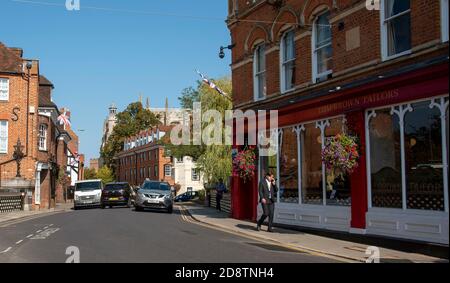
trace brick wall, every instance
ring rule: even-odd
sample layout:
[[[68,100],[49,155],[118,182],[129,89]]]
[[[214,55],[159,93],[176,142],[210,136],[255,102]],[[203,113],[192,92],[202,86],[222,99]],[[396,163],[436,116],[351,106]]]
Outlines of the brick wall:
[[[307,87],[322,87],[328,83],[316,84],[312,82],[312,25],[316,14],[327,9],[331,12],[333,58],[333,82],[338,85],[348,81],[366,77],[371,74],[384,72],[399,66],[416,63],[419,59],[448,54],[448,44],[441,44],[440,1],[436,0],[417,0],[411,1],[411,34],[412,54],[389,62],[382,62],[381,50],[380,11],[368,11],[363,0],[344,0],[340,1],[322,0],[301,1],[295,0],[285,0],[284,5],[280,8],[273,7],[265,1],[254,1],[239,0],[230,2],[238,4],[238,16],[231,14],[228,21],[232,42],[236,44],[232,52],[233,97],[235,108],[246,108],[248,103],[253,103],[253,58],[254,44],[265,40],[267,53],[266,58],[267,94],[268,98],[280,95],[280,77],[279,40],[284,31],[288,28],[294,28],[296,40],[296,74],[295,81],[297,94]],[[314,90],[308,89],[309,93]]]
[[[0,163],[5,162],[12,159],[14,150],[14,146],[19,138],[25,147],[24,152],[26,151],[26,138],[28,134],[28,156],[21,162],[21,172],[23,177],[30,180],[34,180],[35,165],[37,156],[37,125],[38,119],[37,115],[38,99],[38,89],[39,85],[38,74],[38,67],[37,62],[34,62],[31,72],[29,91],[29,98],[30,108],[34,108],[34,114],[30,114],[28,118],[29,126],[28,132],[26,127],[27,117],[27,99],[28,81],[20,74],[6,74],[0,73],[0,77],[8,79],[10,84],[9,89],[9,102],[0,101],[0,120],[4,120],[8,121],[8,153],[4,154],[0,154]],[[16,164],[14,162],[1,166],[1,176],[2,180],[15,178],[16,174]],[[16,107],[19,109],[16,122],[12,120],[16,118],[12,111]]]

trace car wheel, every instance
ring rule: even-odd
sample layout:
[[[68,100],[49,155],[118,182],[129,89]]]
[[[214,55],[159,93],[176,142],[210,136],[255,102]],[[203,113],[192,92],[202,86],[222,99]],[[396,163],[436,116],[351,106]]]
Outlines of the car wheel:
[[[172,206],[168,208],[167,212],[170,214],[174,213],[173,212],[173,206]]]
[[[105,209],[105,205],[101,205],[101,209]]]
[[[110,209],[114,208],[112,207],[114,206],[109,206]]]
[[[78,210],[80,209],[76,206],[74,206],[74,209],[75,211]]]
[[[136,206],[135,207],[135,211],[138,211],[139,212],[143,210],[142,207]]]

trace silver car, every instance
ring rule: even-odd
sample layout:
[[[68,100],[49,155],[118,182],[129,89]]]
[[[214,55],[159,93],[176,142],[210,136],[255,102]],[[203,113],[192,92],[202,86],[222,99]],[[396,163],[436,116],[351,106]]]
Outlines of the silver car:
[[[171,187],[168,183],[164,182],[151,181],[147,180],[143,184],[137,192],[134,205],[136,211],[142,211],[145,209],[164,210],[169,213],[173,213],[173,196],[171,191]]]

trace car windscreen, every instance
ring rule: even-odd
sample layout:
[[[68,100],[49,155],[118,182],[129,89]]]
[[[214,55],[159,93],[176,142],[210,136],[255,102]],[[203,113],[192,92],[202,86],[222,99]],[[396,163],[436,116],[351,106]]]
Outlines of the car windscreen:
[[[127,185],[125,184],[109,184],[105,186],[104,190],[107,191],[112,191],[123,190],[127,189]]]
[[[143,188],[141,189],[146,190],[153,190],[166,191],[170,191],[170,187],[167,183],[149,182],[145,182]]]
[[[100,190],[101,188],[101,182],[86,182],[82,183],[77,183],[75,187],[75,191],[85,191]]]

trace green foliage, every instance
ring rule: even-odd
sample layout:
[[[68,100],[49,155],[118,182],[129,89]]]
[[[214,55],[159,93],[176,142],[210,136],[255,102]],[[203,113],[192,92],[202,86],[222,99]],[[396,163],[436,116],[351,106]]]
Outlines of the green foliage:
[[[136,102],[128,105],[128,106],[124,111],[117,114],[117,122],[112,133],[100,154],[104,161],[106,166],[110,168],[115,172],[116,170],[116,165],[114,161],[114,158],[116,154],[123,150],[123,145],[126,138],[137,134],[141,131],[157,125],[160,123],[156,115],[150,111],[144,108],[140,102]]]
[[[175,157],[191,156],[196,160],[198,169],[202,172],[204,179],[207,183],[215,183],[220,179],[227,180],[232,171],[231,150],[231,146],[217,145],[206,146],[202,145],[197,146],[193,145],[186,146],[184,145],[180,146],[166,145],[170,150],[171,154]],[[184,108],[193,109],[193,102],[201,102],[202,110],[202,114],[209,110],[217,110],[222,114],[222,118],[225,118],[225,110],[232,110],[232,103],[230,98],[222,96],[215,90],[200,82],[197,89],[189,88],[184,90],[179,100]],[[214,81],[223,91],[231,95],[232,91],[231,78],[225,77]],[[212,121],[203,121],[202,128],[203,130]],[[225,125],[224,119],[221,123]],[[222,135],[224,139],[224,130]]]
[[[182,92],[181,96],[178,99],[182,108],[187,109],[193,109],[193,103],[196,102],[200,101],[200,93],[198,90],[201,84],[201,82],[197,82],[198,84],[197,90],[192,87],[185,88]]]
[[[102,180],[103,184],[114,182],[115,179],[113,171],[108,167],[107,166],[103,166],[102,169],[101,167],[97,173],[97,178]]]
[[[97,179],[97,174],[95,170],[90,168],[85,168],[84,171],[84,179],[86,180],[90,180]]]

